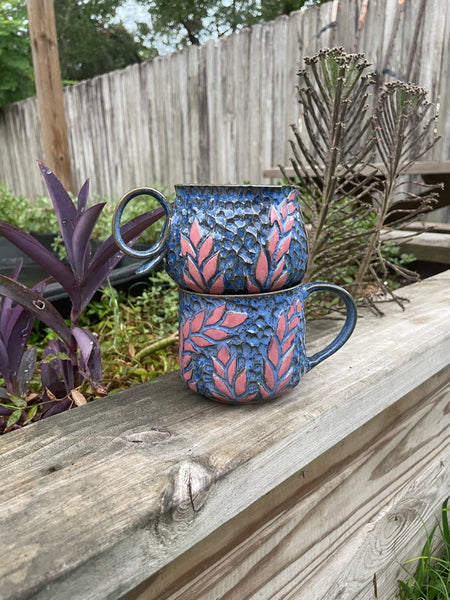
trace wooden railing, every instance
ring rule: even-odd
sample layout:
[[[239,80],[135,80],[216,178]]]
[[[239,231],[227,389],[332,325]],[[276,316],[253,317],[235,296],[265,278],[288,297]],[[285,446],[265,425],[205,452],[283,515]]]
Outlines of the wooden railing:
[[[375,576],[379,598],[392,598],[403,562],[419,553],[425,538],[425,526],[434,524],[442,501],[449,492],[450,320],[450,270],[400,291],[410,302],[403,313],[397,304],[386,302],[382,318],[362,311],[353,337],[340,351],[307,374],[292,392],[268,404],[235,408],[211,402],[190,391],[174,373],[0,437],[0,530],[2,557],[0,563],[1,599],[63,600],[148,599],[206,600],[279,599],[337,600],[372,599]],[[324,342],[340,324],[331,320],[307,324],[309,353]]]

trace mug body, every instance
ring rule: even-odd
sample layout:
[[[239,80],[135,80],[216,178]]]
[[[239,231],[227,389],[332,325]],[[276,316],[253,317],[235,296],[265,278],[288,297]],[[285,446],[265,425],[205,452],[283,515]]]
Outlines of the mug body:
[[[216,186],[210,185],[177,185],[170,232],[165,255],[167,272],[183,288],[199,292],[217,294],[260,293],[289,287],[301,281],[306,270],[308,254],[306,230],[298,202],[298,188],[289,186],[239,185]]]
[[[207,397],[223,402],[236,404],[255,403],[275,398],[285,393],[297,385],[304,374],[337,351],[350,337],[356,324],[357,312],[354,300],[346,290],[334,284],[322,282],[304,283],[288,289],[259,294],[231,295],[203,294],[180,289],[179,327],[180,335],[179,360],[182,379],[193,390]],[[305,329],[304,304],[309,295],[318,292],[324,292],[338,296],[345,306],[345,319],[336,337],[320,351],[311,356],[307,355],[305,344]]]
[[[302,374],[308,370],[307,358],[305,353],[302,285],[295,288],[274,293],[224,296],[200,294],[180,289],[180,338],[179,359],[182,378],[191,389],[207,397],[224,402],[246,403],[272,399],[294,387],[299,381]]]

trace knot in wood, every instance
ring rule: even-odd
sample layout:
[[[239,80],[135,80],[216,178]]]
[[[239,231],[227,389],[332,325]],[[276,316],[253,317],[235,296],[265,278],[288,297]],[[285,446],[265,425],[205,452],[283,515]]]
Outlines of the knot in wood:
[[[171,514],[172,520],[177,521],[189,520],[199,511],[205,503],[212,480],[212,476],[210,470],[198,462],[190,461],[185,461],[178,464],[173,470],[171,476],[171,480],[163,498],[163,511]]]

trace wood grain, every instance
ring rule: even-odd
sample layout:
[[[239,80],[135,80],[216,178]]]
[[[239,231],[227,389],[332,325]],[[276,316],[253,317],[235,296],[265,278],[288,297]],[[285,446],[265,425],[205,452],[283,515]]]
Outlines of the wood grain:
[[[234,600],[262,598],[281,600],[299,598],[349,600],[374,599],[373,578],[376,574],[378,598],[394,598],[397,579],[404,575],[401,564],[419,554],[428,530],[435,525],[442,499],[448,494],[450,483],[448,464],[450,457],[450,441],[448,437],[448,413],[450,409],[450,369],[448,368],[385,411],[299,472],[153,577],[146,583],[147,589],[127,596],[128,600],[155,600],[163,597],[168,600],[209,599]]]
[[[419,421],[411,420],[397,443],[386,448],[406,414],[402,399],[430,381],[431,386],[447,381],[450,350],[450,305],[448,298],[450,271],[402,290],[411,301],[405,312],[387,302],[383,319],[362,313],[352,339],[336,354],[310,372],[291,393],[265,405],[234,408],[211,402],[189,391],[174,373],[7,435],[0,439],[0,524],[1,546],[9,560],[0,563],[0,597],[8,600],[66,598],[73,600],[120,598],[139,586],[291,478],[302,479],[310,465],[323,457],[337,456],[342,443],[357,450],[342,454],[333,479],[333,464],[326,461],[308,483],[319,482],[321,493],[304,497],[299,508],[304,529],[302,536],[318,548],[332,547],[352,557],[363,540],[359,527],[369,534],[371,530],[364,520],[376,519],[377,510],[395,505],[394,498],[402,496],[405,486],[417,485],[416,498],[430,492],[436,505],[442,496],[440,482],[426,492],[427,468],[436,468],[439,442],[448,423],[448,412],[420,413]],[[340,326],[340,322],[321,322],[317,336],[307,327],[319,345]],[[255,570],[262,578],[273,553],[261,537],[262,570]],[[307,527],[310,522],[324,523],[331,536],[327,544],[326,534]],[[353,495],[359,509],[349,524],[349,497]],[[295,544],[286,546],[289,564],[302,560],[293,553]],[[332,553],[328,559],[343,567],[349,563]],[[371,431],[366,438],[353,434],[367,425]],[[327,512],[320,509],[311,521],[319,497]],[[313,564],[305,583],[318,577]],[[227,550],[225,543],[214,551],[219,555]],[[280,531],[290,539],[287,522]],[[413,406],[425,398],[419,391]],[[336,501],[326,501],[336,489]],[[381,418],[373,430],[369,422]],[[379,416],[390,410],[389,420]],[[242,578],[236,571],[231,580]]]
[[[41,134],[45,161],[50,168],[55,172],[69,191],[74,192],[73,187],[65,113],[55,20],[54,5],[52,0],[30,0],[27,4],[28,22],[39,113]]]
[[[360,10],[364,0],[339,0],[312,7],[207,43],[199,48],[190,48],[66,87],[64,94],[74,186],[77,190],[90,177],[92,192],[115,201],[135,185],[161,186],[172,190],[174,184],[207,182],[216,184],[271,181],[262,175],[264,169],[280,164],[289,165],[291,125],[299,120],[296,96],[297,71],[303,64],[303,58],[331,44],[353,51]],[[427,0],[427,7],[420,19],[420,2],[404,2],[397,30],[395,24],[398,0],[370,0],[359,40],[359,50],[365,52],[379,78],[392,79],[391,72],[405,78],[413,54],[411,78],[430,90],[430,100],[439,104],[440,118],[436,129],[443,136],[428,158],[439,162],[450,160],[449,79],[450,8],[447,0]],[[0,112],[0,180],[15,192],[33,198],[46,191],[34,160],[43,157],[35,99],[31,98],[2,108]],[[446,209],[441,218],[449,217]],[[392,53],[388,52],[391,38]]]

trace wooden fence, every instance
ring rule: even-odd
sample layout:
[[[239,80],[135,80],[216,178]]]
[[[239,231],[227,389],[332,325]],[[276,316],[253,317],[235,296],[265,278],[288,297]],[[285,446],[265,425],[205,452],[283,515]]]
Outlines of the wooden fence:
[[[241,183],[263,183],[263,170],[279,163],[288,163],[290,126],[299,117],[295,92],[296,73],[304,57],[323,47],[342,45],[347,51],[362,50],[371,61],[381,80],[396,77],[415,81],[430,90],[430,98],[440,105],[439,132],[443,137],[429,158],[443,160],[450,158],[450,130],[449,105],[450,8],[447,0],[334,0],[319,7],[313,7],[205,44],[161,57],[67,87],[64,92],[74,182],[77,190],[88,176],[94,193],[116,199],[131,187],[138,185],[164,186],[170,188],[177,182]],[[5,183],[16,193],[32,197],[45,191],[35,160],[43,157],[36,99],[31,98],[0,109],[0,182]]]

